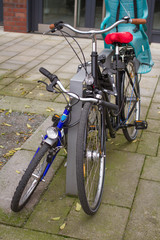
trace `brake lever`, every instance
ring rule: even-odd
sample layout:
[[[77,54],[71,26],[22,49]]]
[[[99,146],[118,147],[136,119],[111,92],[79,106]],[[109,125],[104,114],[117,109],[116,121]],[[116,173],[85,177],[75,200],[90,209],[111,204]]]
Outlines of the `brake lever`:
[[[52,29],[48,31],[43,33],[43,35],[46,35],[50,33],[54,33],[56,30],[57,29]]]
[[[53,88],[54,86],[54,82],[52,82],[52,83],[48,85],[46,82],[39,80],[38,83],[42,83],[46,85],[46,90],[50,92],[57,93],[55,89]]]
[[[49,30],[49,31],[43,33],[43,35],[46,35],[52,31],[53,30]]]

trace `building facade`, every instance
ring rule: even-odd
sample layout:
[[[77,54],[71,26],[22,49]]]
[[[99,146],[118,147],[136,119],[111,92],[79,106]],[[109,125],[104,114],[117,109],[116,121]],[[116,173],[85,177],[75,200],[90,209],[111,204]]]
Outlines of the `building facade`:
[[[48,28],[48,24],[53,23],[57,21],[62,20],[78,28],[99,28],[102,21],[105,16],[106,11],[105,6],[105,0],[0,0],[0,24],[4,26],[4,31],[27,32],[43,31]],[[147,32],[150,42],[160,42],[160,0],[148,0],[148,4],[149,14],[147,21]]]

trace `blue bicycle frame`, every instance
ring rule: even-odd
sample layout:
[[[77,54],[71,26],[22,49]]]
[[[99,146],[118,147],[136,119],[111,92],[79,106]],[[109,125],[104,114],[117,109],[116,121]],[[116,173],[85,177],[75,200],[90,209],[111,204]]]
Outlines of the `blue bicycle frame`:
[[[57,140],[57,144],[56,146],[58,149],[55,153],[53,157],[52,158],[51,162],[48,162],[47,166],[46,167],[42,177],[41,180],[41,182],[47,173],[57,154],[59,152],[60,148],[62,145],[62,141],[61,141],[63,136],[62,135],[61,130],[62,130],[64,125],[68,119],[69,114],[70,112],[70,108],[65,108],[65,109],[57,125],[58,135]],[[34,156],[37,154],[40,148],[39,146]],[[47,134],[44,136],[44,140],[48,138]]]

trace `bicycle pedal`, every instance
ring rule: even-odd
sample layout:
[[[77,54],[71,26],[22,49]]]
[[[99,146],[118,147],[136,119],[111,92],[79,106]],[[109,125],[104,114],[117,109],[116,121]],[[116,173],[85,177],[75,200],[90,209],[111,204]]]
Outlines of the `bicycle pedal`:
[[[89,131],[93,131],[96,130],[96,126],[94,125],[90,125],[89,127]]]
[[[139,120],[134,122],[135,123],[135,127],[137,130],[139,129],[143,130],[141,129],[147,129],[148,125],[148,123],[147,122],[142,120]]]

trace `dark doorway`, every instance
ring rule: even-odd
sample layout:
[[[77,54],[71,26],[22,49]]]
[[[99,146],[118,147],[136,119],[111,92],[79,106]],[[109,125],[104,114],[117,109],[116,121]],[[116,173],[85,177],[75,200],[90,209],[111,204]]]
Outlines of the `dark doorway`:
[[[0,25],[3,25],[3,0],[0,0]]]
[[[148,5],[149,13],[147,21],[147,32],[149,39],[150,42],[160,42],[160,0],[148,0]]]

